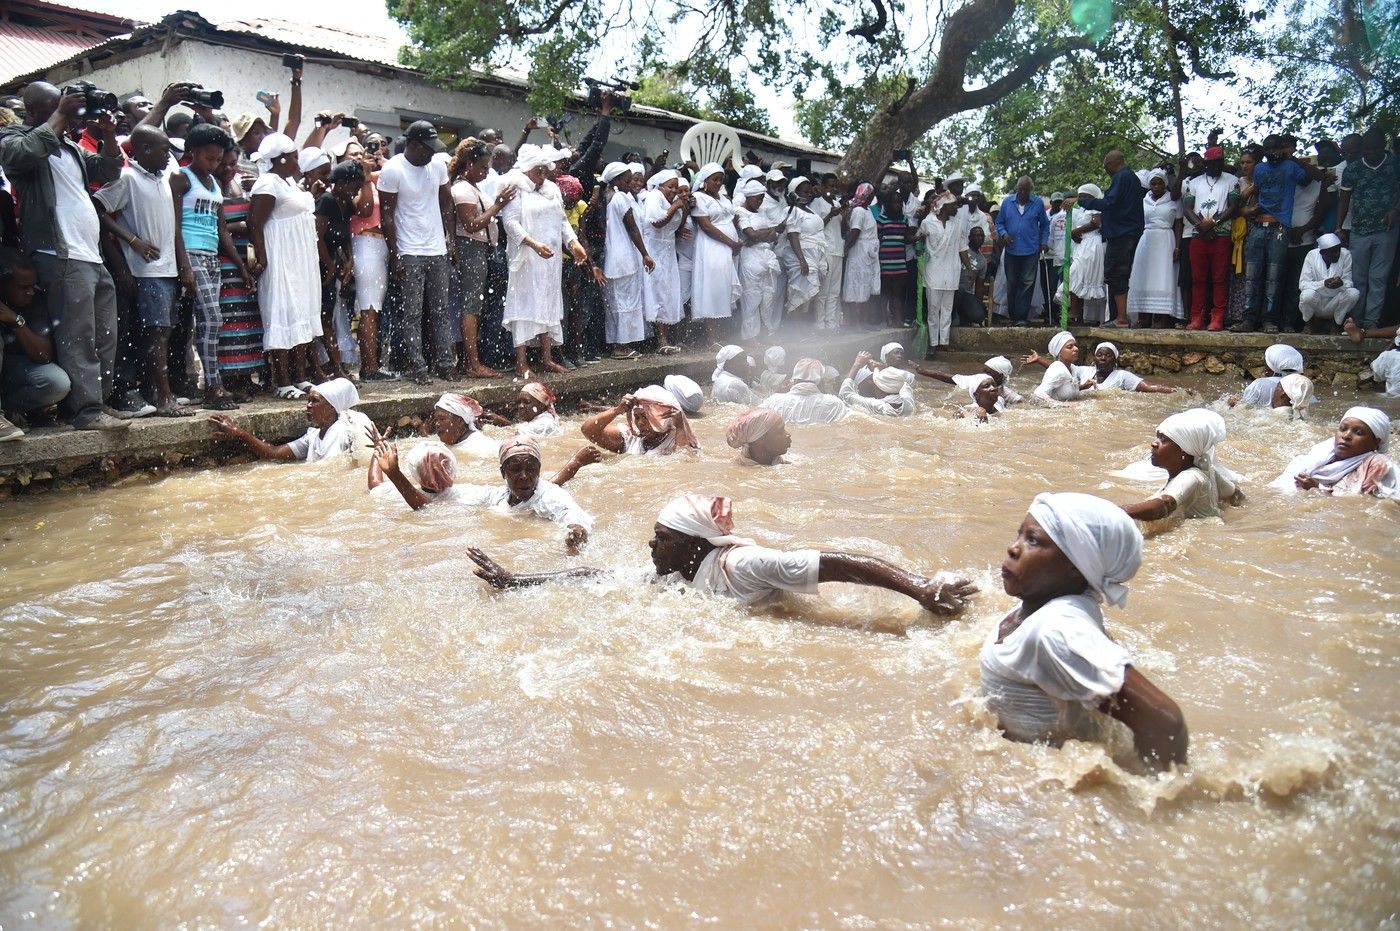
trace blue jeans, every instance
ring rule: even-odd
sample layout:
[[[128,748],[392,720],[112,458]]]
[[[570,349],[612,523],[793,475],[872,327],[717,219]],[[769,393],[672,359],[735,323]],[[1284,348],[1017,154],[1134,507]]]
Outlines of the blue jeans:
[[[1378,326],[1386,295],[1387,282],[1396,251],[1397,238],[1400,234],[1400,224],[1391,230],[1367,235],[1350,235],[1350,245],[1353,283],[1361,295],[1355,307],[1354,314],[1363,328],[1372,328]]]
[[[1027,255],[1016,255],[1004,251],[1003,262],[1005,271],[1007,292],[1008,315],[1013,322],[1023,322],[1028,320],[1033,297],[1036,272],[1039,266],[1039,253],[1035,252]]]
[[[3,358],[3,370],[0,374],[0,388],[3,392],[3,407],[7,411],[23,414],[58,404],[68,395],[71,385],[69,377],[64,370],[54,363],[36,363],[17,353],[4,353]]]
[[[1279,298],[1288,245],[1286,227],[1276,224],[1271,226],[1253,225],[1248,230],[1245,246],[1245,264],[1246,280],[1244,318],[1248,323],[1280,325]]]

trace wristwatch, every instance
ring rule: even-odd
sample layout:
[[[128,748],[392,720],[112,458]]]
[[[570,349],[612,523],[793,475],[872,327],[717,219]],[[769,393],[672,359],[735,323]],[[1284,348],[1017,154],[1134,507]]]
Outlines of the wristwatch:
[[[13,325],[16,329],[27,326],[24,316],[17,313],[15,321]]]

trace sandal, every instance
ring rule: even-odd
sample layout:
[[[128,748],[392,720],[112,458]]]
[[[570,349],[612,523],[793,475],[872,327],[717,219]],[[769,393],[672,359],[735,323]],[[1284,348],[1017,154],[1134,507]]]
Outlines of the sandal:
[[[294,387],[304,393],[309,391],[315,388],[315,383],[309,381],[297,382]]]
[[[291,401],[303,399],[306,395],[304,391],[294,386],[289,385],[277,387],[274,393],[276,398]]]
[[[681,353],[679,347],[672,345],[658,347],[657,353],[663,355],[672,355]]]
[[[153,415],[159,417],[177,418],[194,416],[195,411],[176,402],[172,402],[155,410]]]
[[[216,411],[228,411],[237,410],[239,405],[230,395],[221,395],[209,400],[205,400],[201,405],[202,409]]]
[[[640,358],[640,352],[634,350],[622,355],[613,354],[610,358],[613,360],[620,361],[634,360]]]

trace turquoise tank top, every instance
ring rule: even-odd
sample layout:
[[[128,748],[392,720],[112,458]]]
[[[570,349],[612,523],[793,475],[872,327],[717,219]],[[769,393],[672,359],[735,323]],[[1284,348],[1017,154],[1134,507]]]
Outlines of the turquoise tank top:
[[[218,226],[223,200],[222,193],[215,181],[210,188],[205,188],[195,173],[189,167],[180,169],[187,179],[189,187],[182,200],[182,231],[185,248],[192,251],[219,252]]]

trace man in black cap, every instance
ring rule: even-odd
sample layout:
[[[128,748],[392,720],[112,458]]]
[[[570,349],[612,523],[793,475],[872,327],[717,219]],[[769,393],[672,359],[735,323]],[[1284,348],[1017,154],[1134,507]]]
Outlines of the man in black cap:
[[[431,382],[422,342],[422,322],[425,309],[432,331],[433,374],[448,380],[452,377],[455,338],[447,305],[450,265],[455,246],[453,235],[454,212],[445,160],[434,156],[447,151],[432,123],[422,120],[412,123],[404,133],[404,151],[390,159],[379,175],[381,222],[387,245],[391,272],[399,278],[407,376],[419,385]]]

